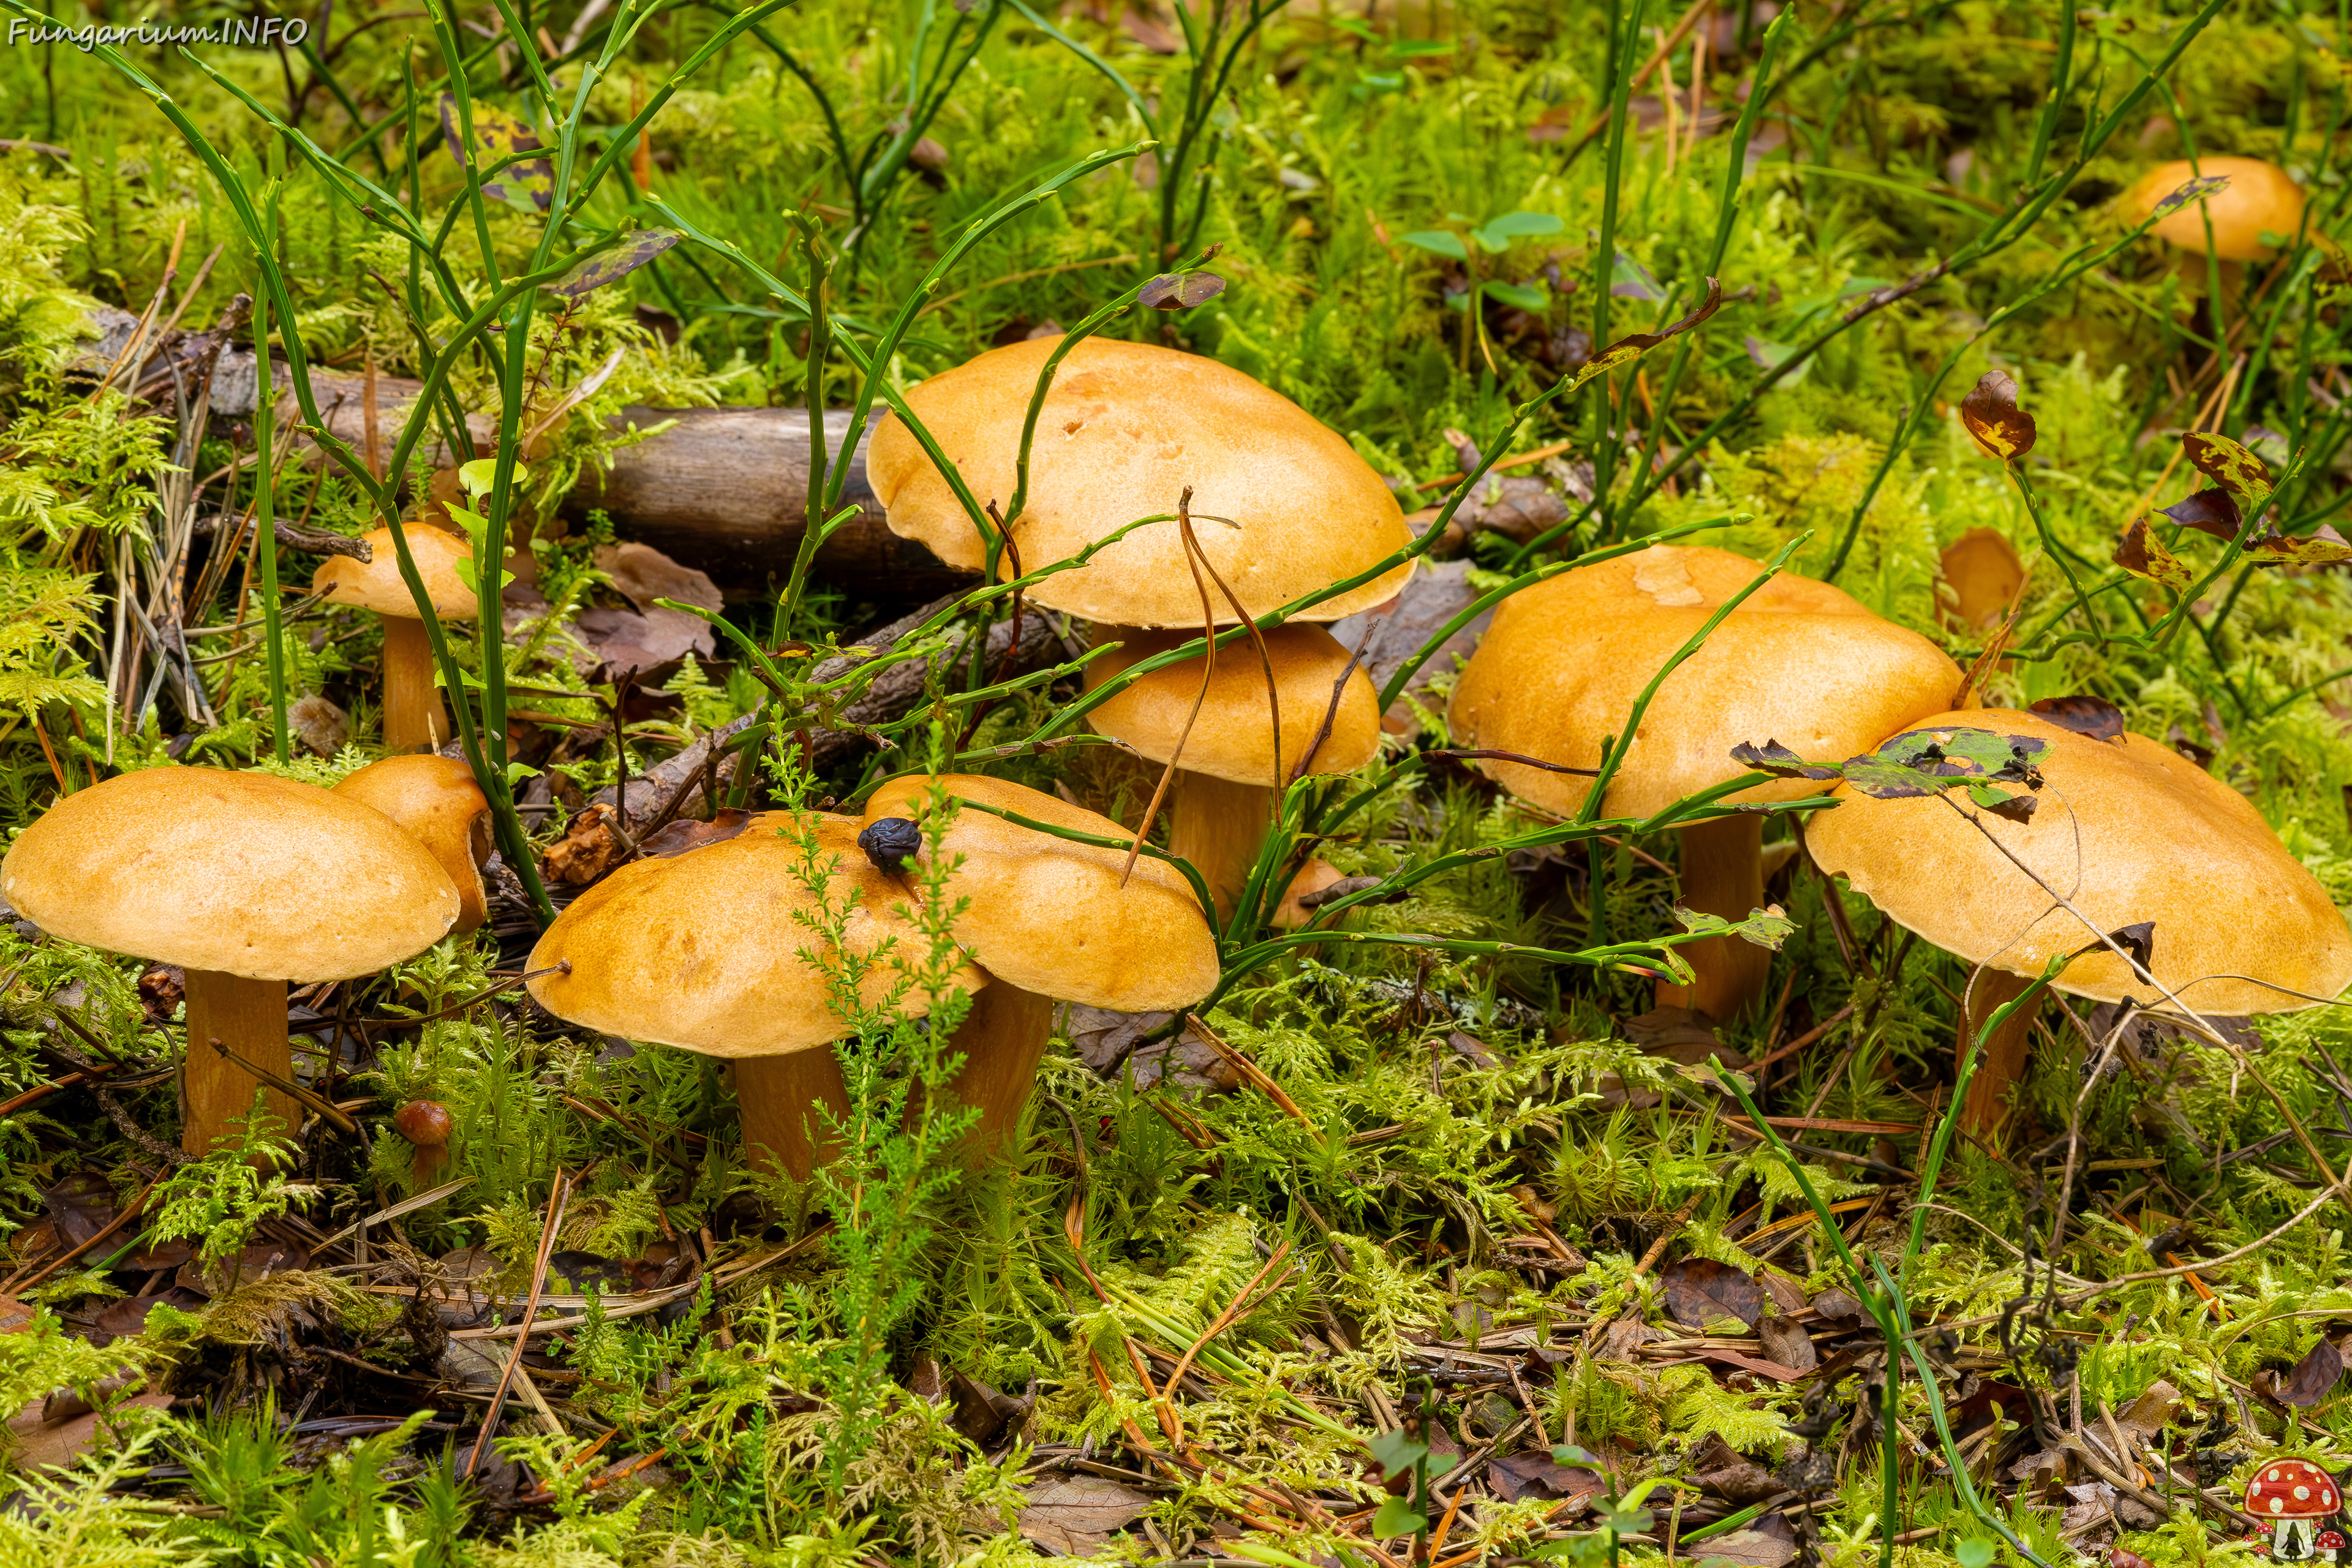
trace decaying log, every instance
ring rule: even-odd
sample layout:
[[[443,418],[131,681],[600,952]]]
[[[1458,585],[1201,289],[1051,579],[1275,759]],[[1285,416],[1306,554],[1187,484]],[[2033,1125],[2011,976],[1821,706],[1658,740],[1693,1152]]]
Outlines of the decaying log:
[[[610,471],[587,473],[562,503],[563,515],[578,521],[601,509],[622,538],[640,541],[711,575],[730,595],[757,596],[788,574],[803,531],[811,450],[806,413],[794,408],[629,409],[614,421],[621,428],[670,427],[614,453]],[[817,574],[863,595],[899,601],[938,595],[974,581],[973,574],[947,567],[922,547],[892,534],[865,478],[865,445],[853,451],[842,500],[858,512],[835,531],[816,559]],[[314,369],[311,386],[327,429],[356,449],[366,450],[366,377]],[[248,344],[223,344],[211,380],[210,409],[218,417],[250,418],[257,394],[257,364]],[[160,395],[175,378],[194,374],[214,344],[207,333],[176,333],[159,345],[136,380],[142,391]],[[384,458],[421,384],[381,375],[374,381],[379,450]],[[116,310],[99,318],[100,341],[81,357],[83,365],[102,369],[128,344],[130,318]],[[300,415],[281,364],[274,375],[279,421],[295,421]],[[469,414],[469,435],[485,448],[498,433],[493,416]],[[431,467],[451,466],[436,423],[421,450]],[[835,410],[825,416],[829,448],[836,448],[846,431],[847,413]]]
[[[690,806],[706,810],[717,805],[717,793],[732,782],[740,753],[726,748],[757,719],[750,714],[721,726],[625,784],[625,818],[620,791],[609,787],[597,794],[543,857],[550,879],[577,887],[593,881],[627,858],[632,844]],[[898,664],[880,673],[864,694],[841,711],[841,727],[808,731],[811,763],[821,772],[874,743],[866,730],[903,717],[916,707],[932,671],[953,668],[965,655],[970,634],[959,631],[929,658]],[[984,658],[992,679],[1041,668],[1063,653],[1059,634],[1045,616],[1033,612],[1022,616],[1016,647],[1012,623],[1000,621],[990,628]],[[870,655],[824,660],[811,672],[811,680],[830,680],[885,651],[953,602],[949,595],[856,639]]]

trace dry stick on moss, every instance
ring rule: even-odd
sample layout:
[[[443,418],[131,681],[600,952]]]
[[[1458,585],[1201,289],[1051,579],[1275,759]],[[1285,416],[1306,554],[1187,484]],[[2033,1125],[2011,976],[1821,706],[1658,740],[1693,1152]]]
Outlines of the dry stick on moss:
[[[464,1472],[468,1477],[476,1475],[495,1432],[509,1386],[520,1365],[520,1358],[537,1310],[570,1191],[564,1173],[559,1165],[552,1184],[525,1309],[516,1335],[517,1344],[513,1354],[508,1358],[484,1418],[482,1427]]]

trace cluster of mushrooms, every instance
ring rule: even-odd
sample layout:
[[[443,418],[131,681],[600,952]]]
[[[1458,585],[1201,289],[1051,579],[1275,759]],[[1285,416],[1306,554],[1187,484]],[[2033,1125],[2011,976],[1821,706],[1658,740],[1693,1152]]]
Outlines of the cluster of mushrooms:
[[[1091,626],[1090,692],[1185,641],[1352,584],[1252,638],[1138,674],[1087,715],[1096,731],[1175,773],[1166,804],[1170,852],[1195,868],[1216,909],[1166,861],[1130,855],[1134,830],[1048,794],[993,776],[905,774],[876,788],[858,815],[767,813],[733,838],[624,866],[568,905],[530,954],[530,994],[572,1024],[729,1059],[750,1157],[802,1181],[826,1160],[850,1108],[833,1045],[851,1027],[830,988],[836,940],[865,977],[861,1006],[920,1018],[939,999],[908,988],[891,956],[921,954],[919,867],[941,868],[970,1008],[951,1040],[981,1156],[1014,1138],[1060,1002],[1135,1013],[1188,1008],[1219,982],[1216,923],[1232,914],[1288,784],[1364,767],[1383,743],[1371,680],[1326,625],[1391,602],[1409,580],[1411,531],[1389,488],[1345,440],[1276,393],[1207,357],[1091,338],[1061,363],[1036,424],[1030,485],[1000,571],[1084,560],[1028,584],[1025,601]],[[1808,759],[1842,762],[1909,732],[1966,728],[2042,741],[2040,807],[2027,822],[1839,789],[1805,826],[1765,809],[1819,788],[1780,778],[1727,795],[1678,828],[1682,904],[1738,921],[1764,904],[1766,864],[1802,851],[1904,928],[1969,963],[1960,1049],[2056,955],[2077,953],[2054,984],[2074,995],[2162,1010],[2238,1015],[2313,1005],[2352,983],[2352,936],[2325,891],[2237,791],[2154,740],[2082,733],[2035,713],[1962,708],[1963,673],[1942,650],[1826,584],[1780,573],[1740,602],[1631,724],[1637,696],[1675,651],[1764,569],[1723,549],[1659,545],[1552,577],[1506,600],[1454,686],[1447,727],[1529,814],[1580,813],[1608,744],[1615,761],[1601,816],[1638,821],[1748,774],[1733,748],[1771,740]],[[267,774],[168,765],[121,775],[61,799],[0,862],[0,897],[58,936],[185,970],[184,1148],[208,1152],[256,1101],[294,1125],[287,984],[362,977],[483,922],[488,807],[463,764],[432,752],[447,735],[424,632],[379,529],[374,568],[331,560],[314,586],[384,616],[384,759],[326,791]],[[908,400],[974,497],[1009,499],[1033,388],[1055,340],[997,348],[916,387]],[[956,566],[982,569],[988,553],[950,484],[900,422],[874,437],[867,470],[893,529]],[[1656,1000],[1731,1024],[1763,1003],[1770,952],[1732,937],[1685,946],[1695,982],[1660,984]],[[2251,216],[2210,197],[2216,254],[2250,256],[2300,221],[2300,192],[2282,179],[2237,181]],[[1963,1112],[1972,1131],[1995,1129],[2025,1062],[2035,1015],[2021,1009],[1990,1042]],[[438,616],[470,619],[478,605],[453,569],[464,542],[421,525],[406,533]],[[437,1169],[447,1118],[404,1121],[423,1175]],[[2095,944],[2101,933],[2152,921],[2155,942],[2137,965]],[[1767,820],[1790,824],[1789,842],[1767,850]],[[960,803],[942,833],[933,802]],[[2157,196],[2189,176],[2156,174]]]

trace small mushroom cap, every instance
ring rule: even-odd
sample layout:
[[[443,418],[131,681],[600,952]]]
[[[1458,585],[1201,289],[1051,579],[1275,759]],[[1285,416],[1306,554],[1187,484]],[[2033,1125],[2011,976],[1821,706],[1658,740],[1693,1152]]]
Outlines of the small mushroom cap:
[[[2301,226],[2305,193],[2283,170],[2262,160],[2226,156],[2168,163],[2151,170],[2134,184],[2126,197],[2126,207],[2136,220],[2144,220],[2167,195],[2200,175],[2227,177],[2228,186],[2199,201],[2187,202],[2158,221],[2149,232],[2177,247],[2202,255],[2207,251],[2206,217],[2210,215],[2213,256],[2231,261],[2269,260],[2275,251],[2260,237],[2265,232],[2291,243]]]
[[[2247,980],[2202,978],[2232,973],[2330,998],[2352,982],[2352,935],[2321,884],[2284,847],[2244,796],[2167,747],[2136,733],[2101,742],[2027,712],[1979,709],[1937,715],[1905,729],[1970,728],[2044,741],[2039,805],[2025,825],[1978,812],[1983,827],[2105,931],[2154,921],[2154,975],[2200,1014],[2229,1016],[2297,1009],[2313,1005]],[[2051,957],[2084,947],[2095,935],[1939,799],[1874,799],[1838,786],[1844,803],[1809,820],[1806,844],[1822,870],[1843,876],[1893,920],[1960,959],[2034,975]],[[2104,950],[2073,962],[2056,983],[2058,989],[2111,1003],[2130,995],[2152,1009],[2171,1006],[2156,989],[2134,982],[2123,959]]]
[[[331,556],[313,574],[312,591],[326,591],[328,602],[368,609],[383,616],[419,620],[416,604],[399,571],[397,555],[389,527],[378,527],[363,536],[373,551],[371,562],[363,563],[350,556]],[[464,539],[433,527],[413,522],[403,525],[409,547],[437,616],[460,620],[475,618],[478,613],[477,595],[456,574],[455,563],[470,559],[470,546]]]
[[[1177,756],[1177,742],[1183,739],[1181,767],[1243,784],[1286,785],[1297,761],[1313,745],[1309,772],[1318,775],[1353,772],[1376,755],[1381,737],[1377,694],[1361,667],[1351,667],[1349,651],[1319,625],[1288,624],[1264,634],[1279,702],[1282,758],[1275,758],[1265,663],[1247,637],[1220,647],[1205,700],[1186,734],[1202,683],[1203,659],[1198,656],[1147,673],[1087,716],[1095,730],[1126,742],[1151,761],[1165,763]],[[1145,632],[1121,627],[1109,632],[1122,646],[1097,656],[1086,668],[1088,690],[1137,663],[1197,637],[1196,632]],[[1328,716],[1331,732],[1317,742]]]
[[[2025,569],[2013,545],[1999,531],[1981,527],[1969,529],[1940,553],[1937,590],[1938,607],[1950,621],[1968,630],[1986,631],[2000,622],[2026,579]]]
[[[433,753],[422,752],[389,757],[354,772],[335,786],[333,793],[369,805],[394,820],[429,851],[458,889],[462,908],[453,933],[462,934],[480,927],[487,916],[486,892],[479,870],[491,850],[488,802],[464,762]]]
[[[266,773],[167,765],[119,775],[61,799],[19,837],[0,866],[0,896],[47,931],[78,942],[166,963],[266,980],[322,981],[366,975],[428,948],[449,930],[460,909],[458,890],[429,853],[383,813],[357,800]]]
[[[1643,816],[1745,772],[1728,754],[1735,744],[1776,740],[1803,757],[1843,760],[1911,722],[1948,707],[1963,677],[1956,664],[1925,637],[1881,619],[1835,587],[1782,572],[1744,601],[1657,690],[1609,792],[1609,815]],[[1726,550],[1663,545],[1567,573],[1505,599],[1489,631],[1456,681],[1449,718],[1456,743],[1588,769],[1599,766],[1602,739],[1622,730],[1644,686],[1717,607],[1759,575],[1760,564]],[[1491,759],[1480,764],[1508,792],[1544,809],[1565,814],[1580,809],[1591,780]],[[1786,779],[1736,795],[1736,801],[1796,800],[1819,792],[1809,781]]]
[[[1301,900],[1318,894],[1345,879],[1345,874],[1326,860],[1311,858],[1302,866],[1284,889],[1270,923],[1278,930],[1292,931],[1302,929],[1312,922],[1318,911],[1304,905]]]
[[[1214,939],[1190,883],[1168,863],[1139,855],[1125,887],[1119,885],[1127,851],[1075,843],[982,812],[961,810],[944,837],[947,852],[965,858],[948,882],[948,895],[970,902],[955,922],[955,934],[992,974],[1022,989],[1080,1005],[1130,1012],[1172,1009],[1192,1005],[1214,988],[1220,973]],[[1066,828],[1131,842],[1133,835],[1110,819],[1018,784],[978,775],[948,774],[937,779],[950,795]],[[923,817],[929,811],[931,779],[911,775],[885,783],[867,803],[866,821]]]
[[[860,983],[866,1006],[883,1007],[902,980],[893,958],[919,963],[927,939],[903,910],[912,900],[904,886],[874,868],[856,845],[858,820],[843,815],[761,813],[737,837],[669,858],[635,861],[588,889],[543,933],[530,957],[530,970],[559,970],[527,982],[533,997],[560,1017],[603,1032],[724,1058],[779,1056],[821,1047],[852,1033],[852,1025],[833,1011],[826,974],[805,956],[821,943],[802,918],[819,916],[799,830],[813,826],[826,901],[835,908],[853,899],[841,945],[856,954],[885,953]],[[898,1015],[918,1018],[929,1011],[929,997],[912,990],[897,1004]],[[953,984],[976,992],[987,977],[967,969]]]
[[[2303,1460],[2282,1460],[2264,1465],[2249,1483],[2245,1496],[2245,1511],[2263,1520],[2322,1518],[2335,1513],[2341,1505],[2341,1494],[2333,1478],[2317,1466]]]
[[[1027,502],[1013,531],[1023,571],[1069,558],[1138,518],[1172,513],[1190,485],[1194,533],[1210,563],[1254,616],[1370,568],[1412,542],[1394,496],[1347,441],[1277,393],[1211,358],[1150,345],[1088,338],[1059,367],[1036,426]],[[907,400],[981,502],[1012,503],[1021,436],[1035,380],[1059,339],[1037,339],[990,351],[916,387]],[[1027,591],[1034,602],[1094,621],[1153,628],[1201,623],[1202,606],[1175,521],[1138,528],[1078,567],[1050,576]],[[876,430],[866,473],[896,533],[920,542],[950,565],[981,569],[986,547],[968,516],[903,421],[893,418]],[[1336,620],[1391,599],[1412,574],[1410,562],[1304,613],[1314,621]],[[1214,612],[1223,625],[1234,618],[1212,584]]]
[[[394,1129],[415,1147],[435,1149],[447,1146],[455,1122],[447,1108],[439,1102],[427,1100],[410,1100],[401,1106],[393,1118]]]

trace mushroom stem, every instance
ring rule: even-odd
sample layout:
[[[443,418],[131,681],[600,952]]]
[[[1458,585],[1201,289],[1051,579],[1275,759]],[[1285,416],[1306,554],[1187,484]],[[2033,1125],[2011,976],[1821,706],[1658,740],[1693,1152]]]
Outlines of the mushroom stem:
[[[958,1100],[981,1112],[968,1141],[975,1159],[983,1160],[1008,1146],[1034,1087],[1037,1065],[1051,1039],[1053,999],[995,978],[973,996],[971,1009],[952,1037],[951,1046],[966,1058],[951,1086]]]
[[[1220,919],[1230,917],[1253,868],[1273,816],[1275,791],[1267,786],[1236,783],[1179,767],[1168,802],[1170,854],[1192,863],[1213,894]]]
[[[244,1061],[291,1083],[294,1076],[288,1028],[287,983],[191,968],[184,971],[184,995],[188,1046],[182,1070],[183,1149],[196,1157],[212,1153],[217,1141],[238,1136],[230,1121],[244,1119],[251,1109],[256,1087],[263,1088],[267,1112],[280,1121],[282,1133],[291,1135],[299,1126],[299,1107],[289,1093],[260,1083],[249,1071],[212,1047],[215,1040]]]
[[[834,1050],[828,1046],[771,1057],[743,1057],[731,1059],[745,1153],[755,1163],[780,1170],[797,1182],[806,1182],[819,1163],[829,1163],[840,1151],[817,1108],[822,1105],[836,1119],[845,1121],[850,1110],[845,1083]]]
[[[2022,1075],[2030,1052],[2030,1030],[2036,1009],[2028,1007],[2011,1016],[1989,1039],[1969,1085],[1963,1108],[1962,1125],[1967,1131],[1984,1137],[1993,1132],[2007,1115],[2009,1091]],[[1994,1012],[2022,994],[2032,983],[2030,978],[1990,967],[1977,969],[1963,994],[1956,1064],[1964,1064],[1970,1047]]]
[[[1691,910],[1742,921],[1764,903],[1761,867],[1762,817],[1745,814],[1699,823],[1681,830],[1680,901]],[[1660,983],[1654,995],[1658,1006],[1683,1006],[1703,1013],[1720,1024],[1727,1024],[1761,999],[1769,979],[1770,950],[1732,936],[1688,943],[1679,950],[1696,972],[1696,983],[1688,987]]]
[[[438,1184],[442,1168],[447,1152],[446,1147],[430,1147],[419,1146],[415,1149],[412,1163],[412,1188],[421,1193]]]
[[[421,620],[405,616],[382,616],[383,634],[381,668],[383,687],[383,740],[387,750],[395,755],[436,747],[448,736],[449,728],[440,694],[435,683],[435,662],[431,643]]]

